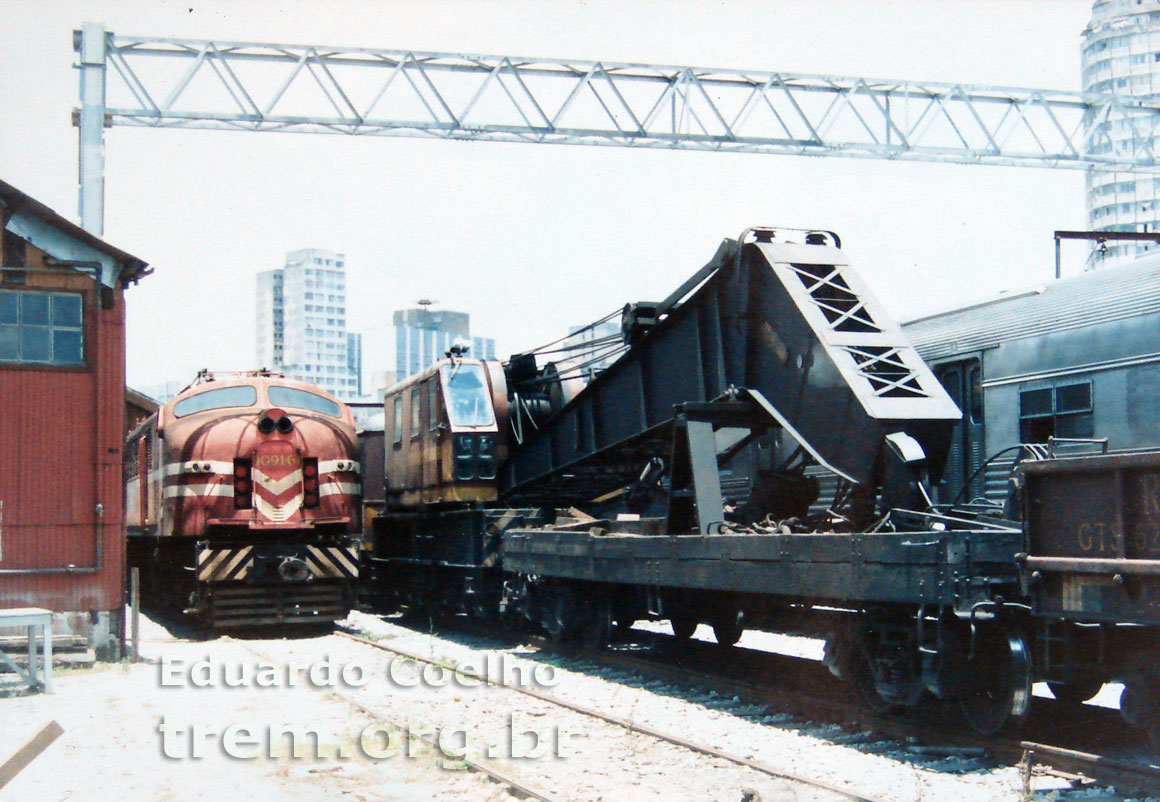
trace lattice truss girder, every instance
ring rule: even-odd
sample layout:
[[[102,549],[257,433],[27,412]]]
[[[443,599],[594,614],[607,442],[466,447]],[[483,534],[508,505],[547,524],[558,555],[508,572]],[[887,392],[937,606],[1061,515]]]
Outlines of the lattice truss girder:
[[[105,124],[268,131],[290,131],[671,148],[808,155],[831,155],[990,164],[1153,171],[1160,132],[1160,107],[1121,97],[1072,92],[733,70],[308,46],[126,37],[107,32]]]

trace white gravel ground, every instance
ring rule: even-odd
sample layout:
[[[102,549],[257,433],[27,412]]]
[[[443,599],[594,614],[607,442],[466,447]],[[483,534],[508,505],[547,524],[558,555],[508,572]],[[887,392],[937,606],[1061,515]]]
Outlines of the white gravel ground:
[[[500,688],[470,687],[409,661],[393,663],[391,655],[332,633],[298,638],[186,640],[145,619],[142,655],[151,662],[57,673],[56,693],[0,699],[0,761],[52,718],[64,726],[65,734],[0,793],[0,799],[65,800],[496,800],[512,799],[508,789],[464,768],[458,759],[466,731],[485,759],[527,783],[565,799],[612,801],[741,800],[747,788],[764,800],[831,800],[837,795],[769,777]],[[497,674],[523,667],[528,684],[564,699],[776,766],[887,800],[1023,800],[1018,769],[989,767],[968,757],[933,758],[907,752],[907,746],[798,721],[710,693],[690,692],[579,661],[543,658],[528,646],[500,652],[487,637],[423,634],[378,617],[353,613],[347,625],[402,649]],[[1061,781],[1036,778],[1032,797],[1036,802],[1116,800],[1116,794],[1100,789],[1067,789]],[[413,748],[405,737],[387,741],[387,720],[424,730],[426,724],[445,730],[447,751]],[[266,734],[289,725],[317,730],[320,756],[292,756],[285,736],[267,747]],[[533,747],[533,737],[513,734],[514,730],[570,731],[561,743],[572,751],[558,757],[552,737],[544,743],[547,755],[518,758],[509,753]],[[231,737],[206,736],[203,757],[193,756],[199,726],[219,733],[232,726],[247,729]],[[816,648],[807,638],[780,642],[781,652]],[[287,670],[287,665],[314,666],[316,678]],[[227,687],[245,670],[250,670],[245,687]],[[373,710],[374,717],[356,711],[347,698]],[[332,686],[322,670],[329,663],[337,677]],[[192,665],[207,658],[211,662],[190,674]],[[194,686],[207,673],[210,687]]]

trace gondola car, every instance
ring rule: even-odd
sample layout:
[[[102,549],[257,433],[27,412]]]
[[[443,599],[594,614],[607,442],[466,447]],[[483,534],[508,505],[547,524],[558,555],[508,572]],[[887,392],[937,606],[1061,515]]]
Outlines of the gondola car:
[[[221,378],[205,373],[129,434],[123,456],[129,563],[140,570],[145,601],[182,612],[213,628],[329,622],[343,618],[352,606],[358,571],[357,535],[361,528],[361,486],[353,417],[345,404],[314,385],[262,371]]]

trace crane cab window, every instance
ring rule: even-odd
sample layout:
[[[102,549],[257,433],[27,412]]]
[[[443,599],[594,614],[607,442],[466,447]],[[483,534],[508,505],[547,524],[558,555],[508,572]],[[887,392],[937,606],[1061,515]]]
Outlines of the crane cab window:
[[[439,426],[440,421],[438,404],[439,402],[440,386],[438,380],[431,380],[428,386],[429,388],[428,424],[430,430],[436,430]]]
[[[421,431],[421,388],[417,387],[410,393],[410,402],[411,408],[410,413],[410,434],[412,438],[420,437]]]
[[[483,367],[477,364],[459,364],[445,365],[442,369],[441,374],[447,401],[447,411],[452,425],[466,427],[490,426],[494,424],[494,415]]]
[[[403,423],[403,410],[402,412],[403,399],[400,394],[394,397],[392,422],[393,428],[393,443],[397,445],[401,444],[403,437],[402,433]]]

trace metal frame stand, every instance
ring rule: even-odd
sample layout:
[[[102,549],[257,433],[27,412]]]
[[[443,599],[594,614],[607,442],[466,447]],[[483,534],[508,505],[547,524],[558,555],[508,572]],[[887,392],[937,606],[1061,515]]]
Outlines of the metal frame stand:
[[[0,611],[0,628],[9,628],[24,627],[27,633],[28,643],[28,671],[24,671],[6,654],[0,650],[0,661],[24,680],[24,684],[31,688],[40,688],[46,693],[52,693],[52,611],[41,608],[17,608]],[[37,676],[40,672],[36,644],[36,630],[39,626],[43,642],[43,679],[38,681]]]

